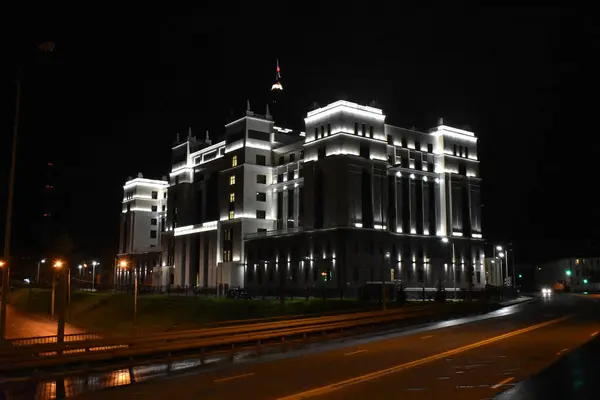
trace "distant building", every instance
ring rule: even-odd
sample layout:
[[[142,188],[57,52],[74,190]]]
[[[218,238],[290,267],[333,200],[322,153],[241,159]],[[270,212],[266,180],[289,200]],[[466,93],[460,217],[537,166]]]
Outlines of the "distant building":
[[[455,275],[457,288],[483,288],[486,279],[482,236],[479,163],[477,152],[477,139],[472,132],[447,126],[441,120],[435,128],[424,132],[387,125],[382,110],[345,101],[338,101],[307,113],[304,133],[276,126],[271,115],[257,115],[248,108],[244,116],[227,124],[221,141],[213,144],[208,137],[200,141],[190,134],[175,144],[169,180],[165,224],[161,223],[161,202],[154,215],[145,199],[131,197],[130,211],[124,199],[124,220],[141,214],[146,219],[154,217],[164,230],[162,237],[164,255],[159,265],[170,277],[162,280],[176,286],[222,287],[237,286],[267,290],[318,288],[349,293],[369,282],[386,281],[416,287],[433,286],[440,282],[450,289]],[[166,190],[167,182],[153,181],[155,191]],[[152,225],[142,225],[143,236],[152,230]],[[136,241],[122,236],[123,244]],[[134,188],[134,179],[124,189]],[[123,245],[123,253],[133,251]]]
[[[546,286],[551,286],[558,282],[563,282],[574,291],[600,290],[600,257],[573,257],[571,258],[564,258],[540,264],[534,269],[535,280],[539,285]]]
[[[163,286],[167,284],[170,276],[169,269],[164,274],[160,274],[163,263],[162,233],[166,222],[167,190],[170,183],[166,180],[145,179],[140,172],[137,178],[128,180],[123,187],[124,195],[122,202],[122,206],[119,249],[118,251],[115,275],[115,282],[118,286],[132,283],[132,276],[131,272],[135,267],[139,274],[140,282],[149,285],[159,285]],[[119,261],[126,261],[128,265],[127,270],[119,267]]]

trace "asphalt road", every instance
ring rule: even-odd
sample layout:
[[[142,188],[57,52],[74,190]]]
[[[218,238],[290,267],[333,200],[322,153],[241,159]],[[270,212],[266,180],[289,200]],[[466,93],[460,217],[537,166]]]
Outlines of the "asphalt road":
[[[428,327],[356,341],[351,345],[318,352],[307,352],[297,357],[286,357],[271,362],[234,364],[228,368],[158,379],[84,395],[90,399],[170,398],[185,399],[281,399],[292,400],[308,398],[329,399],[399,398],[408,399],[428,399],[442,397],[448,399],[478,399],[491,398],[525,380],[592,339],[600,330],[600,301],[575,296],[556,295],[550,298],[541,298],[529,303],[512,306],[486,315],[434,324]]]
[[[11,339],[16,338],[21,338],[45,336],[57,335],[57,322],[48,318],[33,314],[22,313],[7,305],[7,337]],[[65,327],[65,334],[83,333],[85,331],[68,324]]]

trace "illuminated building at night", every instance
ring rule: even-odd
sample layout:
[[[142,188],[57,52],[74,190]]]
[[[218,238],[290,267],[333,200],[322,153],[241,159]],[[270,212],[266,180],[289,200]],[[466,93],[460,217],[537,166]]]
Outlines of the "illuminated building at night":
[[[190,134],[174,144],[162,243],[163,257],[158,263],[163,281],[176,286],[223,287],[239,286],[263,289],[320,287],[349,293],[369,282],[383,281],[401,283],[406,287],[433,287],[439,282],[451,289],[455,275],[457,288],[483,288],[485,280],[481,217],[479,162],[477,155],[477,139],[472,132],[447,126],[441,121],[426,133],[385,124],[386,117],[381,109],[345,101],[337,101],[311,111],[305,117],[305,133],[276,126],[267,108],[265,115],[259,115],[248,109],[244,116],[227,124],[220,141],[212,143],[210,139],[199,140]]]

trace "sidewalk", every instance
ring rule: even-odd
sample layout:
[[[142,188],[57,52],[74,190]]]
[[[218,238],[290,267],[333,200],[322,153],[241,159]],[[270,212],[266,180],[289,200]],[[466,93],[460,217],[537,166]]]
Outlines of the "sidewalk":
[[[34,314],[24,313],[15,309],[15,308],[7,304],[6,329],[6,337],[10,339],[45,336],[52,336],[57,334],[57,322],[48,318]],[[85,330],[66,324],[65,329],[65,334],[85,333]]]

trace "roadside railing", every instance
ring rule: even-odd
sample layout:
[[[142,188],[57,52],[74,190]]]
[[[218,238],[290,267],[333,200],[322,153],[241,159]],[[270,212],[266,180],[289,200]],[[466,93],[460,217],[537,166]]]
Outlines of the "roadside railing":
[[[319,335],[335,330],[340,330],[396,321],[419,316],[426,316],[439,313],[441,307],[412,307],[408,309],[371,312],[339,316],[310,318],[303,320],[276,322],[193,331],[151,335],[145,337],[104,339],[99,338],[81,341],[67,341],[63,343],[51,343],[13,348],[0,352],[0,371],[6,372],[18,369],[54,367],[77,363],[85,363],[115,359],[129,359],[161,354],[170,356],[175,352],[199,350],[202,355],[209,351],[226,350],[232,352],[240,348],[252,347],[297,338],[305,339],[311,335]]]
[[[10,339],[6,341],[14,346],[27,346],[53,343],[57,343],[58,338],[55,334],[51,336],[34,337],[26,338],[22,338]],[[100,339],[102,335],[91,333],[79,333],[75,334],[64,334],[64,341],[66,342],[83,341],[96,339]]]

